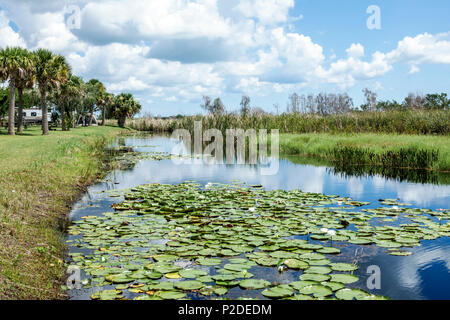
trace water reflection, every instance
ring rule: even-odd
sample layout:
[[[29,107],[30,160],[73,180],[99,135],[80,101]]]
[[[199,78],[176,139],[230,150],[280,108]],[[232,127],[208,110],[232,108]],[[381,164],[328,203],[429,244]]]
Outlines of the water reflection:
[[[194,180],[205,185],[210,182],[230,183],[237,180],[253,185],[261,185],[267,189],[283,189],[288,190],[299,189],[303,191],[348,196],[360,201],[370,201],[372,207],[379,207],[378,198],[398,198],[403,202],[409,202],[412,206],[434,209],[450,207],[450,186],[444,185],[413,183],[386,178],[379,174],[352,176],[336,172],[331,167],[293,163],[290,159],[280,159],[279,173],[273,176],[262,176],[257,166],[235,165],[175,164],[170,160],[154,161],[144,160],[137,163],[130,171],[116,170],[109,174],[106,181],[93,186],[72,212],[72,218],[77,219],[82,216],[111,211],[110,205],[121,200],[100,192],[107,190],[126,189],[139,185],[157,182],[161,183],[176,184],[189,180]],[[357,259],[360,268],[355,274],[361,278],[354,286],[365,289],[367,277],[367,268],[372,265],[378,265],[382,272],[382,289],[370,292],[389,296],[395,299],[450,299],[450,239],[445,237],[432,241],[422,241],[421,247],[412,248],[413,255],[406,257],[395,257],[386,254],[386,249],[374,246],[365,246],[363,250],[357,251],[358,246],[348,245],[342,247],[342,254],[336,259]],[[147,152],[151,151],[171,153],[175,142],[165,137],[144,138],[140,137],[130,137],[119,141],[118,146],[132,146],[135,151]],[[281,276],[275,269],[264,275],[270,281],[284,283],[298,280],[298,272],[287,272]],[[230,289],[230,295],[238,297],[243,294],[238,288]],[[255,296],[250,292],[245,292],[250,296]]]

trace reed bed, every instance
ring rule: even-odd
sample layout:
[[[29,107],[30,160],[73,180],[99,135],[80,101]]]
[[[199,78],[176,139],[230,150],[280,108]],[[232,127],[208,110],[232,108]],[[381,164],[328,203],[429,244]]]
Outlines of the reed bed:
[[[147,118],[134,119],[127,122],[127,126],[140,131],[163,132],[171,132],[176,129],[181,128],[192,130],[195,121],[202,121],[204,129],[216,128],[224,132],[227,128],[254,129],[278,129],[282,133],[341,133],[375,133],[429,135],[450,135],[450,111],[438,111],[395,111],[373,112],[353,112],[344,114],[325,116],[310,114],[290,114],[274,115],[270,114],[243,116],[232,114],[201,116],[191,116],[167,119]]]

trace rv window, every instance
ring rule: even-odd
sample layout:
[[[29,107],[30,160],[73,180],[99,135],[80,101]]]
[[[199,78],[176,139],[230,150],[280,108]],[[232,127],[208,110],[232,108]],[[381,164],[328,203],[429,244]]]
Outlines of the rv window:
[[[27,116],[26,112],[23,112],[23,116],[26,117]]]
[[[36,117],[37,115],[37,113],[36,112],[32,112],[31,115],[32,117]]]

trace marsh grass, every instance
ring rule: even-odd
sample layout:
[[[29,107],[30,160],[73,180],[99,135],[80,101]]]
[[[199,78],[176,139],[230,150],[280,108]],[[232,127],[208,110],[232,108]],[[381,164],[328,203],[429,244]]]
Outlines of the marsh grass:
[[[193,129],[194,122],[201,120],[204,129],[214,128],[224,131],[229,128],[252,129],[278,129],[282,133],[292,133],[296,134],[307,133],[376,133],[420,135],[424,134],[445,135],[450,135],[450,111],[440,111],[401,111],[379,112],[353,112],[345,114],[326,116],[322,116],[309,114],[255,115],[244,117],[234,114],[229,114],[213,116],[190,116],[181,118],[167,119],[142,118],[127,121],[127,125],[139,131],[162,132],[171,132],[178,128]]]
[[[63,260],[65,247],[62,240],[64,222],[72,204],[92,181],[96,179],[103,171],[103,149],[110,139],[122,131],[115,127],[76,128],[70,132],[53,132],[48,136],[42,136],[39,128],[33,128],[26,131],[24,135],[10,136],[0,135],[0,244],[0,299],[53,299],[62,297],[60,286],[65,273]]]
[[[446,136],[375,134],[366,133],[364,134],[344,134],[340,135],[326,134],[285,134],[280,136],[280,152],[290,155],[312,156],[332,161],[336,165],[378,166],[384,168],[430,169],[444,171],[450,171],[450,137]]]

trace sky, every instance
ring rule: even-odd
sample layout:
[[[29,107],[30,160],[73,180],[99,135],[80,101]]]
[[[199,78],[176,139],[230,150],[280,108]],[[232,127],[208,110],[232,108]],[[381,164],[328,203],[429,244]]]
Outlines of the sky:
[[[179,114],[188,115],[201,113],[202,96],[220,97],[229,111],[238,110],[241,97],[246,94],[252,98],[251,105],[275,113],[275,103],[284,111],[290,94],[342,93],[347,92],[358,106],[365,102],[362,90],[366,87],[376,92],[380,100],[402,100],[410,92],[425,94],[450,91],[450,0],[421,1],[413,0],[211,0],[96,0],[0,0],[0,47],[21,46],[32,50],[42,47],[64,55],[72,66],[74,74],[82,76],[85,81],[95,77],[103,82],[109,91],[114,93],[131,92],[143,106],[142,114],[169,116]]]

